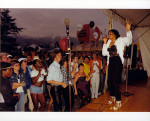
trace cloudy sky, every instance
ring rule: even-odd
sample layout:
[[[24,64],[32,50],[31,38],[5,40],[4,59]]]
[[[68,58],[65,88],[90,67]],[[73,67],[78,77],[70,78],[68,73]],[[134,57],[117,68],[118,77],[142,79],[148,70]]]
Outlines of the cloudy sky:
[[[146,0],[112,0],[105,0],[101,1],[97,0],[58,0],[54,1],[50,0],[29,0],[31,1],[25,0],[0,0],[0,8],[11,8],[10,11],[11,11],[10,15],[17,19],[16,22],[18,26],[24,28],[21,34],[22,35],[32,37],[36,37],[55,36],[62,35],[60,36],[65,36],[66,35],[64,22],[65,17],[70,19],[70,36],[76,37],[76,25],[79,24],[88,24],[91,20],[95,22],[96,26],[100,27],[101,32],[105,28],[108,32],[109,21],[109,17],[108,17],[103,13],[102,9],[122,9],[145,8],[149,8],[150,2],[150,1]],[[120,32],[121,36],[125,36],[125,28],[117,22],[115,22],[114,25],[114,29],[116,29]],[[101,9],[97,9],[97,8],[101,8]],[[60,9],[55,9],[58,8]]]
[[[16,18],[16,22],[18,26],[24,28],[22,32],[20,34],[24,36],[35,37],[57,36],[65,36],[66,34],[65,26],[64,21],[65,18],[69,18],[70,22],[70,36],[75,37],[76,37],[76,35],[77,27],[76,29],[77,24],[87,24],[91,21],[94,21],[96,26],[98,26],[102,32],[105,28],[108,32],[109,24],[109,17],[105,15],[104,14],[102,9],[46,9],[40,8],[42,9],[28,9],[30,8],[22,9],[18,8],[18,9],[11,8],[10,11],[10,15]],[[119,31],[122,36],[125,36],[125,30],[124,26],[123,26],[117,22],[114,23],[114,28],[115,28]]]

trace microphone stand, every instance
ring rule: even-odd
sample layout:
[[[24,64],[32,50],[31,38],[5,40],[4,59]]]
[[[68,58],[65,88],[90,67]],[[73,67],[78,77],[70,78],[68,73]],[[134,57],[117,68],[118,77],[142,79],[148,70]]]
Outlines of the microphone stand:
[[[68,53],[67,51],[68,56],[69,68],[69,75],[68,79],[69,83],[69,97],[70,109],[70,113],[71,111],[71,78],[72,80],[71,75],[71,48],[70,43],[69,30],[69,23],[70,23],[68,18],[65,19],[66,31],[68,42]]]
[[[127,55],[126,68],[126,91],[122,93],[124,97],[125,96],[127,97],[135,94],[132,93],[129,93],[127,89],[128,83],[128,57]]]

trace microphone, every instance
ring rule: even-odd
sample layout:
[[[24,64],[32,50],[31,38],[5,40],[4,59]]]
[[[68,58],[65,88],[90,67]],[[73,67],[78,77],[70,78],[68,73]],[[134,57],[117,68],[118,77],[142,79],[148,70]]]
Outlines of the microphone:
[[[66,26],[66,33],[68,37],[69,35],[69,25],[70,23],[69,18],[65,18],[64,22]]]

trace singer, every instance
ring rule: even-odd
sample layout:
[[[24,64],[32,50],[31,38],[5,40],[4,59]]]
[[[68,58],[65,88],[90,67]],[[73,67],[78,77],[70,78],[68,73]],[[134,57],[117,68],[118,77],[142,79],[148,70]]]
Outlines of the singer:
[[[112,104],[113,103],[115,104],[113,108],[115,110],[119,109],[121,106],[121,97],[120,86],[121,82],[122,66],[124,62],[123,54],[124,52],[124,47],[130,45],[132,41],[132,34],[130,30],[131,26],[131,21],[130,23],[127,19],[126,21],[126,37],[120,37],[120,35],[118,31],[114,29],[110,30],[108,33],[108,40],[107,42],[107,38],[103,38],[104,43],[103,45],[102,54],[103,56],[107,56],[108,74],[108,88],[110,92],[110,101],[109,99],[108,104]]]

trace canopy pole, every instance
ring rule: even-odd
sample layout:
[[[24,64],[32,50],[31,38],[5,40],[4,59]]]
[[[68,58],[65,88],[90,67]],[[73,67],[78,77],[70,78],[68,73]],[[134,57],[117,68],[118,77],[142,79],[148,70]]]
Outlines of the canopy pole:
[[[104,93],[105,93],[107,89],[107,85],[108,73],[108,66],[107,64],[106,71],[105,82],[104,89]],[[110,17],[109,28],[109,30],[113,29],[113,24],[114,20],[113,22],[114,14],[112,11],[112,17]]]
[[[131,62],[130,67],[130,71],[132,68],[132,62],[133,50],[133,43],[132,41],[131,48],[131,57],[130,58]]]
[[[134,43],[132,38],[131,49],[131,57],[130,58],[131,62],[130,67],[130,71],[132,68],[132,60],[133,56],[132,58],[133,54],[133,47]],[[131,30],[134,35],[133,29],[131,26]],[[133,35],[133,37],[134,37],[134,36]]]

